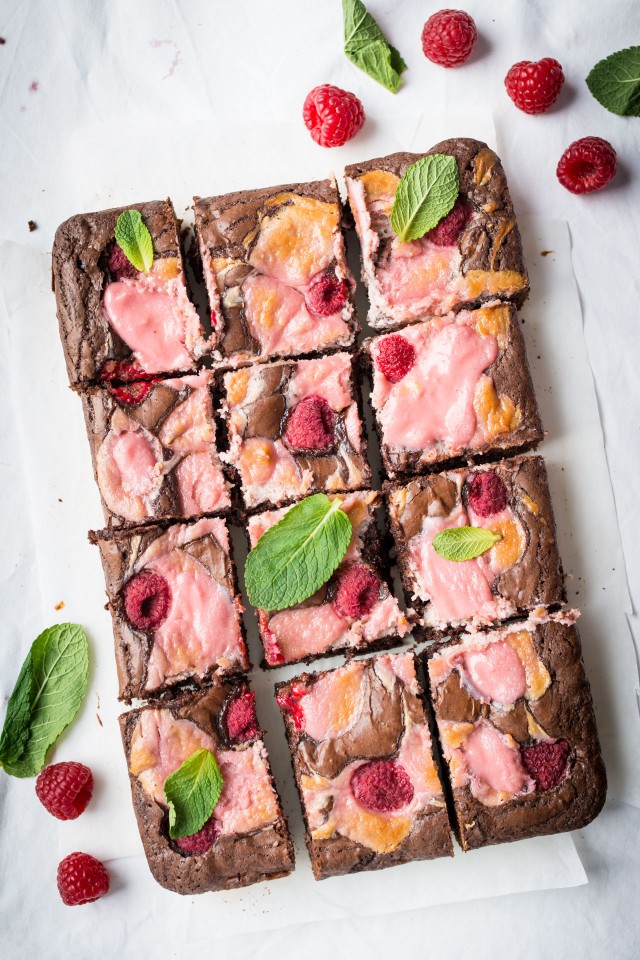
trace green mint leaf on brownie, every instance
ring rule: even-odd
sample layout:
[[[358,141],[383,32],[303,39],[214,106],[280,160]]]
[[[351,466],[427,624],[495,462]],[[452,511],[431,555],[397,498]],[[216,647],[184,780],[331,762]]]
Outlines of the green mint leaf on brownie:
[[[407,67],[399,52],[387,42],[375,19],[369,14],[361,0],[343,0],[344,38],[344,52],[352,63],[391,92],[396,94],[401,82],[401,75]]]
[[[622,116],[640,116],[640,46],[633,46],[614,53],[596,64],[587,77],[586,83],[591,93],[598,102],[612,113]]]
[[[65,623],[46,629],[34,642],[22,668],[9,703],[0,744],[0,763],[8,774],[19,777],[35,776],[44,766],[49,749],[74,718],[84,698],[87,689],[89,660],[87,636],[81,626]]]
[[[483,554],[497,542],[502,539],[501,535],[484,528],[465,526],[446,529],[437,534],[432,543],[434,550],[445,559],[457,562],[473,559]]]
[[[164,785],[165,794],[169,808],[169,833],[171,838],[176,839],[191,836],[199,831],[210,818],[219,799],[223,788],[224,780],[218,764],[212,752],[205,749],[198,750],[167,778]]]
[[[292,507],[278,523],[266,531],[248,555],[245,570],[245,583],[250,602],[258,608],[270,611],[280,610],[301,602],[314,594],[332,575],[345,555],[351,541],[352,527],[350,519],[340,508],[342,500],[338,496],[331,499],[324,494],[315,494]]]
[[[393,231],[402,242],[418,239],[431,230],[451,211],[459,194],[459,179],[457,163],[454,157],[440,154],[432,154],[422,158],[407,168],[396,189],[390,220]]]
[[[138,210],[131,209],[123,212],[118,218],[115,229],[115,239],[127,258],[137,270],[148,273],[152,266],[154,257],[152,237]]]

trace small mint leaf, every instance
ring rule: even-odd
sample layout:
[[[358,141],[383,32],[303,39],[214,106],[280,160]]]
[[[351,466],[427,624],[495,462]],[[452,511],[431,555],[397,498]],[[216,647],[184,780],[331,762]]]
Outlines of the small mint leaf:
[[[352,63],[391,92],[396,93],[401,83],[401,74],[408,68],[399,52],[387,42],[375,19],[369,14],[361,0],[343,0],[344,40],[344,52]]]
[[[130,209],[123,212],[118,218],[115,229],[115,239],[127,258],[137,270],[148,273],[153,264],[154,255],[151,235],[138,210]]]
[[[390,220],[392,228],[402,242],[418,239],[434,227],[451,211],[459,194],[459,179],[457,163],[454,157],[440,154],[434,154],[423,157],[407,168],[396,189]]]
[[[445,559],[457,562],[473,559],[483,554],[497,542],[502,539],[501,535],[484,528],[466,526],[444,529],[433,538],[432,545],[437,553]]]
[[[199,831],[210,818],[220,797],[224,782],[220,768],[212,752],[205,749],[198,750],[167,778],[164,785],[165,794],[169,809],[169,835],[174,839],[191,836]]]
[[[614,53],[596,64],[588,75],[586,82],[589,89],[596,100],[609,111],[620,116],[640,116],[640,46],[633,46]]]
[[[329,579],[345,555],[352,537],[352,525],[347,514],[340,510],[341,497],[330,499],[324,494],[315,494],[292,507],[278,523],[265,532],[248,556],[245,568],[245,584],[250,602],[258,608],[271,611],[280,610],[301,602],[311,596]]]

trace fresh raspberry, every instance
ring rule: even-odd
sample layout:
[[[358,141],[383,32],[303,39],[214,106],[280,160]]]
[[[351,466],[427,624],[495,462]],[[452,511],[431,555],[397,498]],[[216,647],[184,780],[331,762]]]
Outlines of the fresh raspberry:
[[[279,689],[276,695],[276,700],[280,709],[284,713],[290,713],[296,730],[301,730],[304,725],[304,711],[299,701],[305,696],[308,691],[305,685],[294,681],[289,684],[288,688]]]
[[[168,582],[160,575],[149,570],[144,570],[126,583],[124,590],[124,602],[127,619],[135,628],[146,631],[157,629],[167,617],[171,603],[171,592]]]
[[[46,809],[55,817],[62,820],[73,820],[80,816],[86,808],[91,798],[93,789],[93,778],[91,770],[83,764],[76,762],[60,762],[46,767],[38,776],[35,787],[37,797]]]
[[[400,382],[415,364],[415,349],[412,343],[400,334],[391,334],[380,341],[377,348],[376,363],[378,368],[389,382],[394,383]]]
[[[323,147],[332,147],[341,146],[354,137],[364,123],[365,117],[361,102],[354,94],[329,84],[314,87],[306,97],[303,108],[303,119],[314,141]]]
[[[471,16],[462,10],[445,9],[435,13],[426,21],[422,33],[422,47],[425,56],[433,62],[448,68],[459,65],[467,61],[477,40],[477,31],[475,23]]]
[[[108,266],[112,280],[117,281],[127,278],[134,278],[138,275],[138,271],[128,259],[118,244],[115,242],[108,256]]]
[[[333,410],[325,398],[317,395],[311,395],[300,400],[293,410],[288,420],[284,436],[287,443],[293,450],[312,450],[325,451],[334,446],[335,440],[334,434],[336,417]]]
[[[352,563],[345,568],[340,577],[336,594],[334,600],[334,606],[339,615],[347,619],[355,620],[369,614],[378,599],[380,583],[380,579],[371,568],[362,563]]]
[[[414,794],[413,786],[405,769],[396,761],[385,759],[378,759],[364,764],[357,769],[351,778],[350,784],[352,792],[356,800],[363,806],[378,812],[389,812],[397,810],[411,802]]]
[[[276,637],[269,627],[269,617],[265,611],[259,609],[258,614],[259,626],[267,663],[271,666],[279,665],[285,662],[284,656],[280,648]]]
[[[341,310],[347,299],[350,287],[345,279],[340,280],[331,270],[317,275],[310,284],[305,297],[307,306],[311,313],[320,317],[330,316]]]
[[[481,472],[473,475],[467,486],[467,495],[468,503],[476,514],[485,518],[501,512],[507,506],[508,494],[507,489],[501,478],[494,472]]]
[[[201,854],[206,852],[212,847],[219,832],[218,824],[213,814],[199,831],[193,835],[175,839],[174,843],[182,853],[189,854]]]
[[[63,859],[58,866],[57,875],[57,885],[62,899],[65,904],[70,906],[79,905],[95,901],[108,892],[110,885],[110,877],[103,863],[89,854],[81,852],[74,852]]]
[[[607,185],[616,173],[617,168],[616,151],[609,142],[598,137],[586,137],[572,143],[563,154],[558,164],[556,172],[559,182],[573,194],[581,194],[596,191]]]
[[[249,691],[245,691],[234,698],[229,704],[226,711],[225,718],[228,736],[230,740],[242,742],[258,738],[260,734],[260,729],[257,720],[255,709],[255,694]]]
[[[135,360],[111,360],[104,363],[99,375],[101,382],[106,383],[114,397],[119,401],[127,405],[137,405],[143,401],[159,378],[147,376]],[[127,385],[116,385],[124,381]]]
[[[518,109],[528,114],[535,115],[543,113],[551,107],[558,97],[564,83],[564,76],[561,64],[557,60],[548,57],[536,62],[522,61],[513,65],[508,72],[504,80],[507,93]]]
[[[431,230],[425,234],[425,238],[439,246],[454,246],[473,213],[471,207],[463,197],[458,197],[451,211]]]
[[[523,765],[527,772],[534,780],[538,790],[548,790],[560,783],[565,775],[570,748],[569,743],[565,740],[540,742],[527,747],[521,747],[521,753]]]

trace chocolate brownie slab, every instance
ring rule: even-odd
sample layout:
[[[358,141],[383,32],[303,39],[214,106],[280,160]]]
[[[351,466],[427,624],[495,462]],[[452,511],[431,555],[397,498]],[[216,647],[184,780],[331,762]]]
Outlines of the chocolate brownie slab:
[[[244,503],[248,510],[284,505],[314,492],[350,491],[368,487],[372,475],[366,460],[366,448],[351,355],[343,352],[312,359],[274,362],[228,372],[223,377],[224,396],[223,411],[228,433],[229,451],[222,456],[239,475]]]
[[[166,527],[152,525],[124,534],[90,535],[100,549],[114,630],[120,699],[153,696],[186,684],[199,684],[215,675],[237,674],[250,669],[241,616],[243,608],[238,593],[226,522],[220,517]]]
[[[345,666],[322,674],[306,674],[276,686],[278,703],[282,711],[306,827],[306,840],[315,879],[383,868],[412,861],[454,855],[442,787],[434,759],[433,747],[413,653],[405,653],[352,661]]]
[[[441,142],[424,154],[397,153],[386,157],[348,166],[345,171],[349,199],[362,249],[363,277],[368,288],[370,307],[368,321],[375,330],[389,330],[417,320],[498,299],[511,300],[520,306],[528,295],[528,279],[523,259],[521,241],[503,167],[496,154],[480,141],[458,138]],[[430,153],[454,156],[458,165],[460,193],[454,209],[431,231],[418,240],[401,243],[391,229],[390,216],[397,186],[408,167]]]
[[[568,619],[529,620],[484,633],[473,631],[424,653],[441,745],[451,784],[457,836],[464,850],[491,844],[581,828],[595,818],[605,802],[606,780],[588,682],[585,675],[578,632]]]
[[[544,437],[516,311],[512,305],[499,304],[470,311],[466,310],[406,327],[399,333],[393,333],[365,341],[363,355],[372,378],[371,403],[380,440],[382,460],[388,476],[419,473],[448,461],[517,453],[537,445]]]
[[[564,579],[555,536],[555,526],[544,460],[540,457],[518,457],[496,464],[450,471],[414,479],[405,485],[388,484],[387,495],[391,527],[407,602],[413,604],[420,614],[420,621],[429,633],[436,634],[464,626],[468,621],[487,624],[523,614],[539,605],[559,605],[565,601]],[[500,535],[501,539],[478,558],[459,562],[441,557],[432,546],[433,538],[443,530],[462,526],[481,527]]]
[[[184,895],[231,889],[288,875],[294,868],[294,851],[287,825],[273,781],[267,753],[255,715],[253,696],[245,682],[216,684],[205,691],[188,695],[162,706],[152,705],[123,714],[120,721],[137,822],[151,872],[161,886]],[[224,781],[221,795],[210,819],[196,835],[178,840],[170,838],[164,785],[166,778],[201,748],[214,753]]]
[[[339,194],[334,178],[316,182],[287,185],[195,200],[195,223],[210,305],[218,359],[226,366],[235,366],[256,360],[308,354],[352,345],[358,329],[352,299],[354,284],[346,262],[343,238],[340,227],[342,214]]]
[[[179,226],[170,200],[165,200],[73,216],[57,229],[53,249],[53,286],[56,297],[58,319],[70,383],[73,388],[101,381],[133,381],[149,375],[192,371],[199,359],[210,353],[210,345],[197,313],[187,294],[179,238]],[[154,262],[149,274],[138,272],[115,243],[115,225],[124,209],[138,210],[151,235],[154,249]]]
[[[226,478],[217,452],[211,388],[213,375],[209,370],[198,374],[152,382],[146,381],[119,386],[92,387],[82,393],[82,400],[96,479],[100,490],[106,522],[111,527],[131,527],[146,521],[171,518],[178,519],[212,513],[227,512],[231,506],[231,487]]]
[[[348,655],[394,645],[409,632],[410,626],[390,588],[388,565],[385,561],[376,521],[376,509],[380,504],[380,494],[370,491],[343,495],[340,509],[348,515],[352,525],[352,540],[344,558],[329,581],[309,599],[297,605],[277,612],[257,610],[266,666],[275,667],[285,663],[308,662],[318,657],[343,652]],[[255,546],[263,534],[286,515],[290,507],[256,514],[248,519],[247,527],[251,549]]]

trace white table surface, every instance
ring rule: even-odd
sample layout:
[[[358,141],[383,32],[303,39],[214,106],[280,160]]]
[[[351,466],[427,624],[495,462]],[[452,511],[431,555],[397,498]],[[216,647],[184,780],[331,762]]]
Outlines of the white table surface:
[[[421,23],[440,5],[412,0],[370,0],[369,7],[411,66],[402,94],[395,98],[354,69],[341,54],[339,0],[93,0],[0,0],[0,120],[0,237],[48,251],[56,225],[76,210],[64,184],[67,146],[77,128],[98,122],[141,121],[166,125],[169,138],[171,122],[197,121],[224,129],[225,121],[297,118],[306,92],[318,82],[335,82],[361,96],[370,124],[383,125],[390,110],[425,113],[459,105],[488,107],[494,112],[500,147],[518,212],[563,217],[569,222],[589,355],[595,377],[634,610],[640,601],[640,483],[639,277],[640,120],[615,118],[591,99],[583,79],[597,59],[640,39],[640,8],[636,0],[536,0],[471,0],[462,5],[475,16],[482,39],[469,65],[449,72],[427,63],[420,50]],[[47,814],[32,802],[32,782],[17,784],[0,775],[0,952],[21,958],[37,954],[50,958],[137,957],[142,951],[180,959],[192,954],[259,958],[384,957],[401,946],[413,957],[478,957],[637,957],[640,952],[640,810],[611,802],[597,821],[575,838],[589,881],[587,886],[447,906],[378,918],[307,926],[195,945],[180,941],[167,916],[150,914],[136,898],[136,880],[147,867],[139,858],[119,862],[112,895],[92,907],[69,912],[51,891],[57,856],[57,835]],[[0,330],[0,478],[4,537],[0,565],[4,649],[24,652],[42,625],[35,567],[34,540],[12,412],[7,368],[7,333]],[[618,150],[620,171],[614,184],[599,195],[578,199],[562,189],[554,178],[556,161],[570,141],[592,133],[609,139]],[[555,55],[563,64],[568,81],[558,104],[543,118],[531,118],[517,112],[504,93],[502,78],[513,61]],[[19,661],[4,654],[0,690],[9,693]],[[140,923],[121,921],[134,903]],[[106,142],[103,151],[123,152],[127,144]],[[635,616],[631,624],[638,642],[640,627]],[[29,218],[39,223],[36,232],[27,231]],[[338,151],[327,159],[338,167]]]

